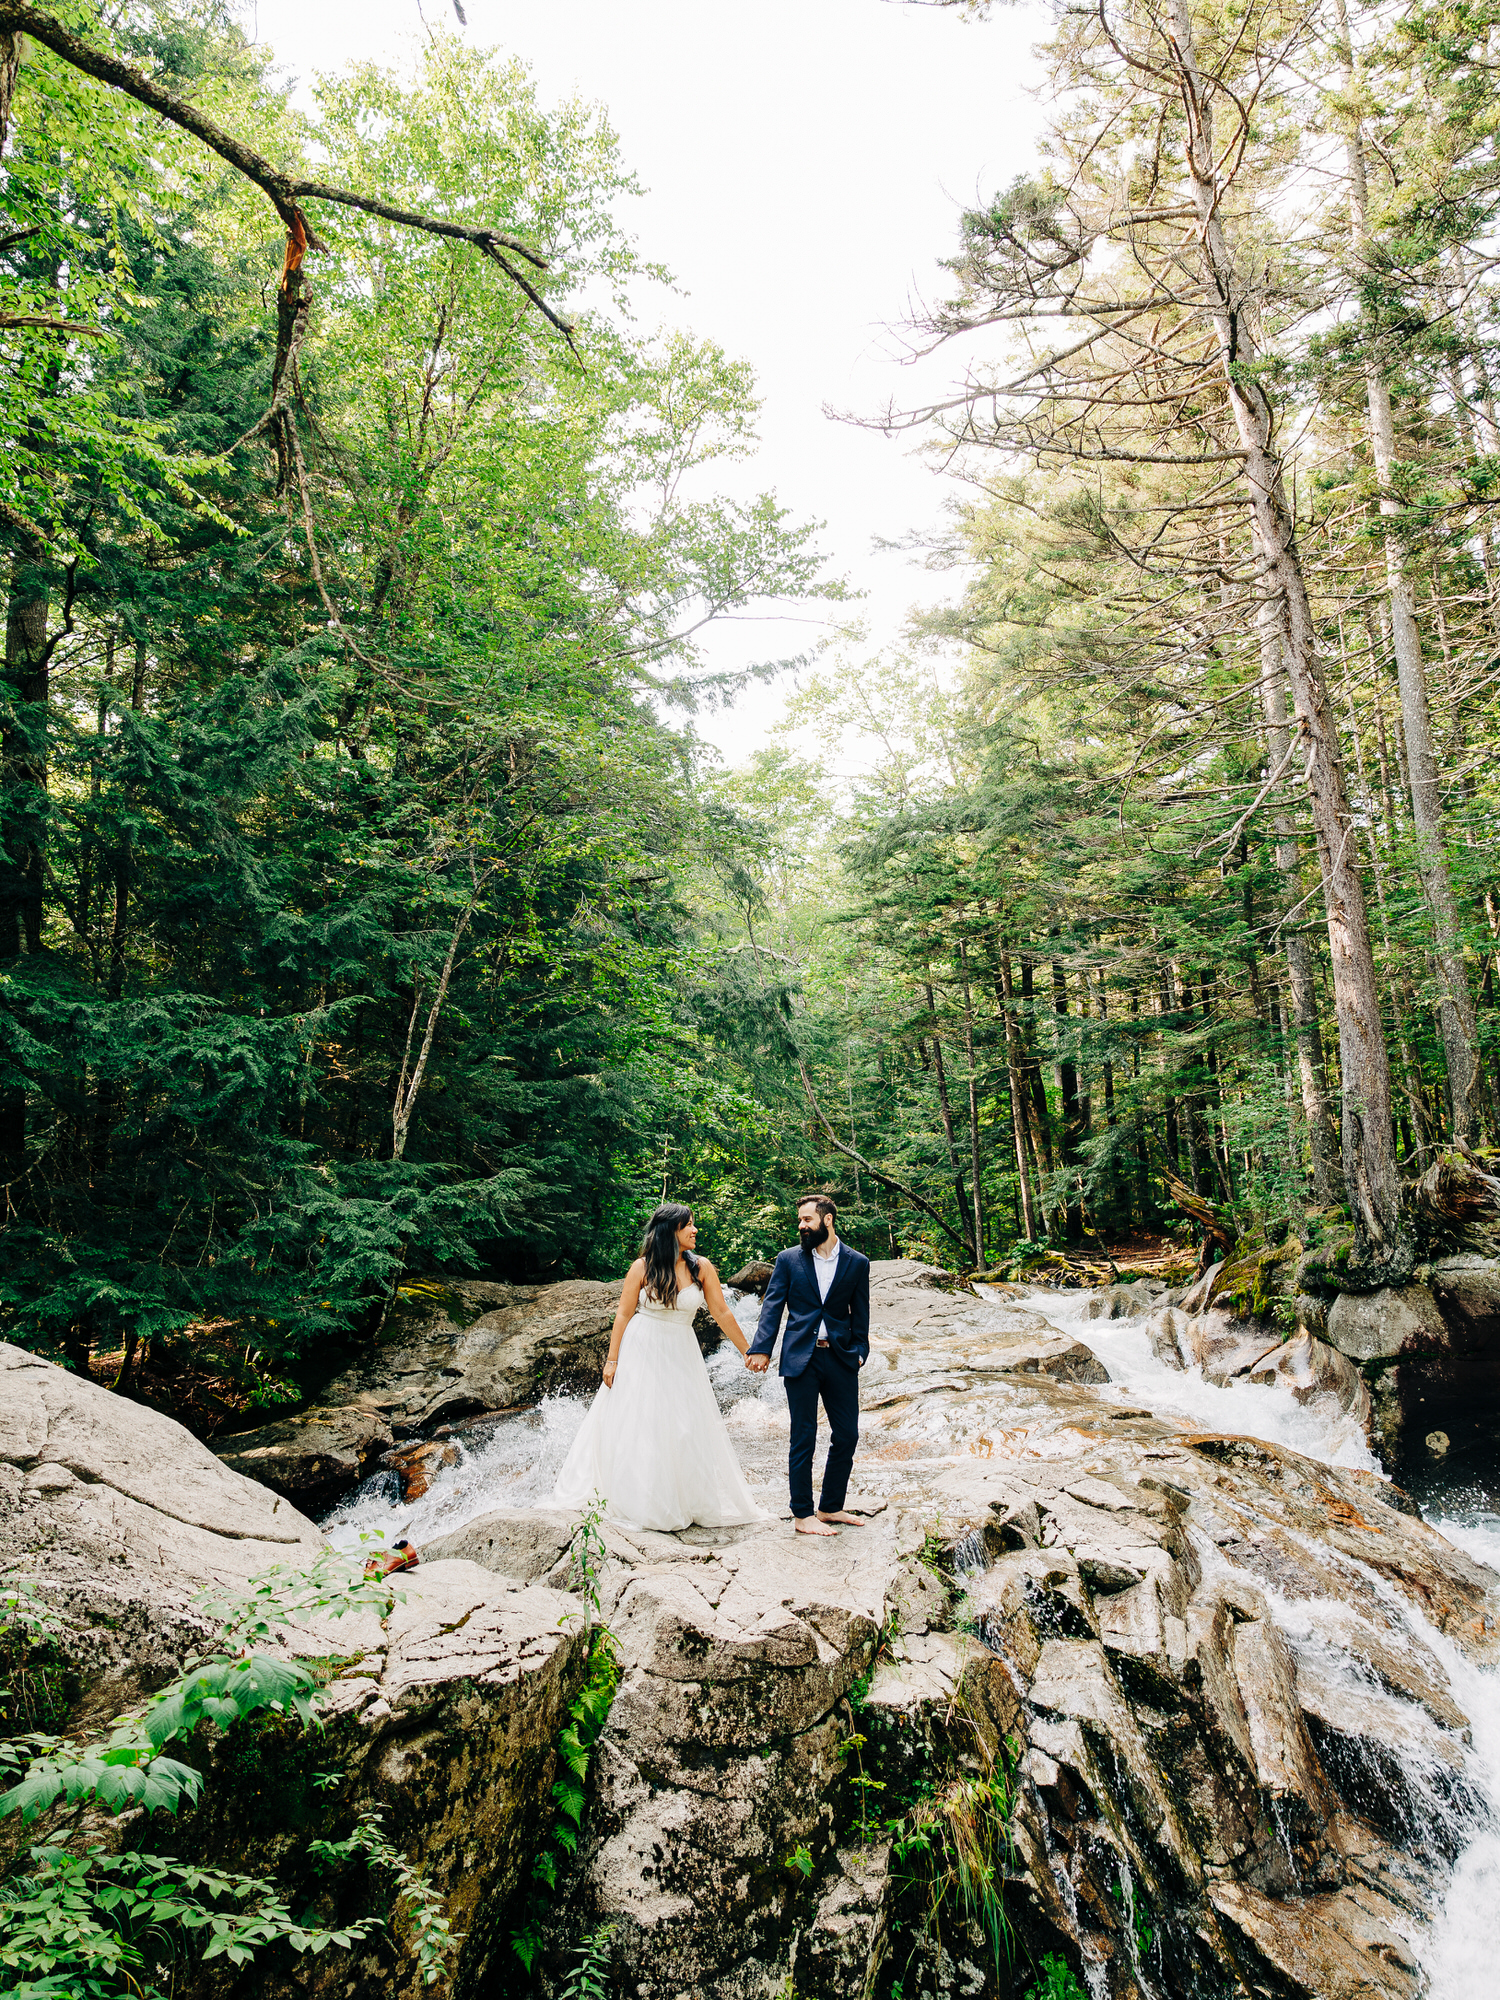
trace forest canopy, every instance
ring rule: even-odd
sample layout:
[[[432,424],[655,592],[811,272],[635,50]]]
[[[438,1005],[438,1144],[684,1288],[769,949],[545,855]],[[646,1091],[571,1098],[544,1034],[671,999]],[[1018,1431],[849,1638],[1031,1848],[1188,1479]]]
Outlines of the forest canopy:
[[[757,408],[749,371],[708,340],[640,329],[667,296],[622,219],[633,186],[602,111],[576,103],[545,111],[519,61],[435,36],[413,78],[359,66],[321,84],[304,118],[224,10],[212,5],[70,11],[76,31],[273,160],[280,175],[376,192],[384,206],[502,231],[524,251],[524,285],[473,242],[302,197],[291,222],[189,130],[23,39],[4,160],[2,530],[8,538],[0,959],[0,1169],[5,1183],[4,1332],[79,1356],[219,1322],[268,1372],[370,1315],[403,1272],[490,1267],[531,1278],[617,1262],[664,1155],[736,1153],[769,1172],[745,1061],[715,1054],[759,1033],[736,969],[688,907],[744,839],[733,815],[694,790],[692,745],[671,718],[711,689],[698,634],[744,605],[831,589],[812,535],[767,496],[745,505],[715,494],[712,462],[749,447]]]
[[[718,769],[692,734],[693,704],[734,695],[701,646],[707,627],[764,602],[841,595],[813,528],[773,497],[725,498],[714,463],[754,449],[757,392],[748,366],[679,324],[668,278],[630,234],[631,172],[599,107],[543,107],[520,60],[434,32],[411,76],[355,63],[300,109],[226,8],[205,0],[101,10],[80,0],[47,13],[1,4],[0,530],[8,611],[0,724],[0,1335],[72,1358],[217,1339],[263,1394],[381,1316],[398,1285],[472,1270],[518,1280],[618,1271],[661,1194],[692,1202],[722,1268],[781,1244],[802,1188],[835,1187],[852,1241],[972,1269],[1162,1233],[1348,1230],[1351,1268],[1373,1283],[1413,1267],[1412,1183],[1445,1151],[1500,1141],[1493,741],[1500,612],[1492,7],[1109,5],[1047,17],[1047,134],[1034,171],[960,216],[913,344],[952,363],[949,396],[878,420],[928,449],[955,496],[948,533],[920,553],[959,588],[914,621],[904,655],[761,662],[800,674],[781,734],[736,771]],[[829,738],[867,750],[867,777],[841,786]]]

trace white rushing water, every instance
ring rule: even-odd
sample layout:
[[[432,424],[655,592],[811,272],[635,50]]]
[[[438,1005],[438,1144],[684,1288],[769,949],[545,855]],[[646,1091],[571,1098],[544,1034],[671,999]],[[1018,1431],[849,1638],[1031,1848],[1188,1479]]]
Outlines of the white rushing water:
[[[1338,1638],[1347,1607],[1316,1599],[1290,1599],[1268,1591],[1270,1607],[1297,1654],[1300,1671],[1341,1679],[1356,1695],[1365,1714],[1381,1714],[1397,1780],[1407,1793],[1419,1843],[1437,1866],[1456,1856],[1438,1922],[1410,1940],[1427,1980],[1427,2000],[1493,2000],[1500,1987],[1500,1669],[1478,1667],[1388,1584],[1367,1575],[1392,1617],[1396,1639],[1433,1653],[1446,1671],[1455,1701],[1469,1718],[1472,1733],[1461,1784],[1457,1788],[1425,1712],[1379,1688],[1366,1664]],[[1383,1472],[1360,1427],[1327,1393],[1300,1404],[1284,1383],[1213,1385],[1196,1368],[1179,1373],[1158,1360],[1141,1321],[1086,1319],[1087,1293],[1029,1299],[1057,1327],[1084,1341],[1108,1368],[1111,1379],[1101,1395],[1188,1418],[1205,1429],[1251,1436],[1337,1467]],[[1451,1499],[1424,1510],[1430,1525],[1476,1560],[1500,1572],[1500,1516],[1477,1494],[1466,1505]]]
[[[338,1546],[357,1548],[363,1538],[382,1537],[387,1545],[403,1536],[421,1545],[492,1511],[545,1505],[590,1402],[587,1397],[549,1396],[533,1409],[470,1428],[454,1437],[460,1462],[438,1471],[425,1495],[410,1503],[402,1502],[396,1474],[385,1471],[368,1480],[322,1523],[325,1534]],[[706,1362],[719,1405],[739,1442],[757,1431],[786,1431],[786,1396],[774,1367],[761,1376],[748,1373],[737,1350],[726,1341]]]
[[[1500,1985],[1500,1668],[1478,1669],[1441,1635],[1429,1632],[1429,1641],[1447,1668],[1456,1700],[1470,1718],[1473,1742],[1470,1769],[1486,1810],[1485,1818],[1456,1860],[1441,1918],[1420,1954],[1429,1978],[1431,2000],[1491,2000]],[[1433,1510],[1430,1523],[1474,1559],[1500,1571],[1500,1516],[1484,1506],[1449,1514]]]
[[[1200,1368],[1178,1371],[1158,1359],[1141,1320],[1086,1319],[1088,1292],[1054,1294],[1037,1292],[1027,1302],[1058,1328],[1085,1342],[1110,1371],[1110,1384],[1099,1392],[1110,1399],[1137,1403],[1153,1412],[1186,1416],[1203,1429],[1245,1435],[1281,1445],[1322,1462],[1345,1468],[1380,1472],[1380,1463],[1367,1444],[1362,1426],[1325,1393],[1302,1405],[1283,1383],[1263,1387],[1242,1381],[1222,1387],[1205,1380]]]
[[[1435,1867],[1456,1856],[1439,1920],[1410,1941],[1426,1975],[1428,2000],[1490,2000],[1500,1987],[1500,1670],[1478,1668],[1389,1586],[1371,1575],[1365,1579],[1385,1600],[1396,1636],[1437,1656],[1472,1727],[1461,1784],[1455,1786],[1451,1737],[1443,1760],[1426,1714],[1379,1687],[1364,1662],[1340,1639],[1347,1606],[1268,1593],[1268,1599],[1305,1672],[1342,1680],[1368,1713],[1381,1713],[1396,1772]],[[1089,1295],[1032,1289],[1024,1303],[1056,1328],[1087,1344],[1110,1372],[1101,1397],[1189,1419],[1198,1428],[1260,1438],[1333,1466],[1381,1473],[1361,1427],[1327,1393],[1300,1404],[1285,1383],[1215,1386],[1197,1369],[1174,1371],[1157,1358],[1141,1321],[1084,1318]],[[537,1408],[459,1434],[459,1463],[440,1471],[423,1498],[403,1504],[394,1473],[371,1479],[323,1524],[331,1541],[356,1548],[364,1537],[409,1537],[420,1545],[492,1510],[545,1504],[588,1405],[585,1397],[548,1397]],[[776,1454],[787,1427],[785,1396],[774,1368],[762,1377],[750,1375],[727,1342],[706,1363],[720,1404],[742,1456]],[[1432,1525],[1471,1556],[1500,1571],[1500,1515],[1478,1494],[1437,1504],[1427,1513]]]

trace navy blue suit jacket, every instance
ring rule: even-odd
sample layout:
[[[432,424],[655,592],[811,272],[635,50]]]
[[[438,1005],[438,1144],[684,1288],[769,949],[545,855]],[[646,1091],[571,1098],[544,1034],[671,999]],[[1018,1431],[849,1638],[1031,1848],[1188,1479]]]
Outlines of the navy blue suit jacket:
[[[841,1240],[835,1273],[826,1301],[821,1298],[812,1252],[795,1246],[779,1253],[762,1302],[756,1334],[748,1349],[751,1354],[771,1354],[785,1312],[787,1324],[779,1371],[782,1377],[798,1377],[810,1363],[824,1319],[829,1327],[831,1353],[851,1368],[858,1369],[868,1357],[869,1303],[869,1260]]]

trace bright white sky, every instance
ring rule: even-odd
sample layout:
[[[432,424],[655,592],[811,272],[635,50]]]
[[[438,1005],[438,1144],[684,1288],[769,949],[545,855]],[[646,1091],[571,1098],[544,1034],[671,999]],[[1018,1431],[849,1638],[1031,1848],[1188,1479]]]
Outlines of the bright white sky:
[[[753,365],[764,402],[761,451],[752,466],[723,480],[745,493],[771,488],[796,517],[822,519],[831,566],[868,594],[856,613],[868,627],[870,649],[898,644],[909,606],[936,597],[943,582],[871,542],[933,525],[947,496],[944,481],[912,455],[912,444],[828,420],[824,407],[868,413],[913,399],[917,386],[887,328],[901,321],[912,298],[941,290],[937,261],[955,246],[959,210],[1032,167],[1037,109],[1026,87],[1034,71],[1028,48],[1043,26],[1034,3],[998,10],[987,23],[969,23],[951,11],[884,0],[465,0],[470,43],[510,48],[532,65],[545,104],[577,94],[602,102],[647,193],[628,218],[646,253],[674,271],[684,296],[662,296],[663,318],[712,338]],[[241,17],[297,79],[362,58],[397,64],[423,29],[417,0],[243,0]],[[781,710],[785,687],[756,685],[727,713],[701,716],[698,729],[735,764],[762,741]],[[784,623],[740,627],[713,641],[711,658],[724,665],[800,651],[818,628]],[[429,24],[456,27],[450,0],[421,0]]]

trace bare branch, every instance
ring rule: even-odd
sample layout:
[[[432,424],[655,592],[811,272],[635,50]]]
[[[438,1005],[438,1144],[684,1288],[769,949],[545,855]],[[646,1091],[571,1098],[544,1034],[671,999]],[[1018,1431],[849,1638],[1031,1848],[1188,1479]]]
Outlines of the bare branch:
[[[555,312],[502,252],[508,251],[545,271],[546,260],[521,240],[493,226],[470,226],[400,208],[357,192],[287,174],[189,102],[170,91],[131,64],[82,40],[55,18],[22,0],[0,0],[0,31],[28,35],[78,71],[128,95],[199,140],[265,193],[288,230],[288,252],[282,283],[300,266],[304,252],[327,249],[310,228],[300,205],[302,200],[320,200],[358,209],[423,233],[468,242],[491,258],[572,346],[574,327]]]

